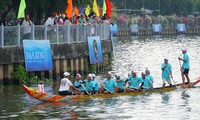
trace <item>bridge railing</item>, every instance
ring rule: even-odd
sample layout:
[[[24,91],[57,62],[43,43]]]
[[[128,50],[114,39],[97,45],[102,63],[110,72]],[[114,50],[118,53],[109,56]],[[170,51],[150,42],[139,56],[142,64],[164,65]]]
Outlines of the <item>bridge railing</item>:
[[[22,46],[22,41],[25,39],[38,40],[42,40],[46,39],[50,40],[50,43],[53,44],[61,44],[68,43],[66,44],[76,43],[87,42],[87,37],[90,36],[100,36],[101,41],[102,40],[105,40],[109,38],[110,36],[110,25],[105,23],[103,24],[99,24],[83,25],[79,24],[73,25],[75,24],[61,25],[56,25],[52,27],[50,27],[43,25],[34,25],[34,24],[28,28],[32,32],[29,34],[24,34],[27,33],[27,27],[21,26],[20,25],[14,26],[5,26],[1,25],[0,30],[0,47],[4,48],[5,47],[18,47]]]

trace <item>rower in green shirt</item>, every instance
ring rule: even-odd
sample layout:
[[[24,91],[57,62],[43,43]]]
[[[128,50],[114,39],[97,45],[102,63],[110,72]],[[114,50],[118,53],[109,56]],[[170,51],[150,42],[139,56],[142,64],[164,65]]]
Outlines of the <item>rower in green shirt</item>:
[[[167,81],[169,85],[172,86],[171,80],[172,76],[172,68],[171,64],[168,63],[168,59],[166,58],[165,57],[164,62],[161,66],[162,74],[163,86],[164,88]]]
[[[125,83],[124,77],[123,79],[119,73],[116,73],[115,76],[116,79],[115,79],[117,83],[116,92],[119,93],[124,92],[125,86],[124,81]]]
[[[189,72],[190,68],[189,57],[187,53],[187,49],[185,48],[183,49],[182,50],[183,58],[179,58],[181,57],[177,58],[181,61],[183,61],[183,63],[181,67],[181,73],[183,84],[184,86],[185,84],[185,76],[187,80],[188,85],[190,83]]]
[[[115,93],[115,88],[117,87],[117,83],[116,82],[111,76],[111,72],[107,72],[106,78],[105,78],[101,87],[99,90],[100,93]]]
[[[141,73],[141,77],[142,85],[141,83],[140,89],[145,90],[153,89],[152,88],[152,81],[148,78],[147,78],[145,73],[143,72]]]

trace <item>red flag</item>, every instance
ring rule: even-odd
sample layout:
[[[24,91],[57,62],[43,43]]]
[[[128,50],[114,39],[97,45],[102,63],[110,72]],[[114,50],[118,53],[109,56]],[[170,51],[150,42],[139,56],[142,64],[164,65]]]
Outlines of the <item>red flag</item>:
[[[111,0],[106,0],[106,13],[109,18],[111,18],[112,14],[112,5],[110,1]]]
[[[67,16],[68,18],[72,18],[73,17],[72,14],[72,8],[73,8],[72,4],[72,0],[68,0],[68,5],[66,11]]]

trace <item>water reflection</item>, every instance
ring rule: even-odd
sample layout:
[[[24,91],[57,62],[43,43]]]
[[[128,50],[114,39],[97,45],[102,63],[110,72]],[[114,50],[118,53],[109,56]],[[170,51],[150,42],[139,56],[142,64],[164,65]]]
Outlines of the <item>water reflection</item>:
[[[55,116],[57,116],[58,118],[69,119],[75,119],[79,117],[77,113],[74,111],[79,107],[75,106],[72,106],[65,102],[51,102],[49,103],[42,103],[31,106],[30,107],[28,114],[31,116],[39,115],[42,116],[47,116],[47,115],[52,118]],[[59,114],[59,117],[57,115]],[[49,114],[50,113],[52,114]]]
[[[187,112],[188,111],[192,110],[191,109],[188,102],[189,102],[190,95],[187,93],[187,90],[184,90],[181,95],[181,97],[183,101],[183,105],[181,106],[186,107]]]
[[[171,97],[169,93],[165,93],[161,94],[162,96],[162,103],[166,105],[170,104],[169,103],[170,97]]]

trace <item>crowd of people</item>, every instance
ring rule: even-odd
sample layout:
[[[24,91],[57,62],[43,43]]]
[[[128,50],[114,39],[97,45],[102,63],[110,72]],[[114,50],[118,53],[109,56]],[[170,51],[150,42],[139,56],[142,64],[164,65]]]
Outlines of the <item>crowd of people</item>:
[[[44,23],[47,27],[48,35],[50,35],[50,38],[52,38],[51,35],[53,35],[54,29],[54,27],[56,24],[61,25],[66,25],[71,24],[69,25],[76,24],[88,25],[91,24],[103,24],[101,23],[113,24],[112,20],[105,14],[101,17],[96,16],[95,13],[91,12],[88,16],[83,15],[85,14],[78,15],[74,15],[72,19],[71,17],[70,20],[67,16],[63,15],[59,15],[59,16],[55,14],[54,13],[50,15]],[[31,27],[33,23],[30,19],[29,15],[26,15],[25,19],[23,21],[22,19],[21,25],[23,28],[23,32],[22,30],[23,35],[23,39],[30,39],[31,35],[31,31],[32,31]]]
[[[76,74],[76,79],[73,85],[69,79],[70,73],[66,72],[64,73],[64,77],[65,78],[61,79],[59,91],[59,95],[66,95],[85,94],[89,94],[89,95],[93,94],[102,93],[104,94],[109,93],[113,94],[115,93],[128,92],[132,92],[144,90],[148,90],[153,89],[153,85],[154,81],[153,77],[148,69],[146,69],[145,72],[142,72],[140,77],[135,71],[131,71],[131,73],[126,80],[118,73],[115,73],[115,77],[113,79],[111,72],[107,72],[106,76],[104,78],[103,83],[99,86],[98,82],[94,73],[91,73],[87,75],[87,79],[83,80],[82,81],[81,76],[80,74]],[[181,73],[182,77],[183,85],[185,85],[185,77],[187,80],[187,84],[190,84],[189,71],[190,68],[189,57],[187,53],[187,49],[185,47],[182,51],[183,57],[178,57],[179,62],[180,61],[184,61],[181,67]],[[173,78],[172,73],[172,67],[167,58],[165,58],[164,61],[165,62],[161,65],[163,86],[164,89],[166,82],[171,86],[172,86],[172,82]]]

